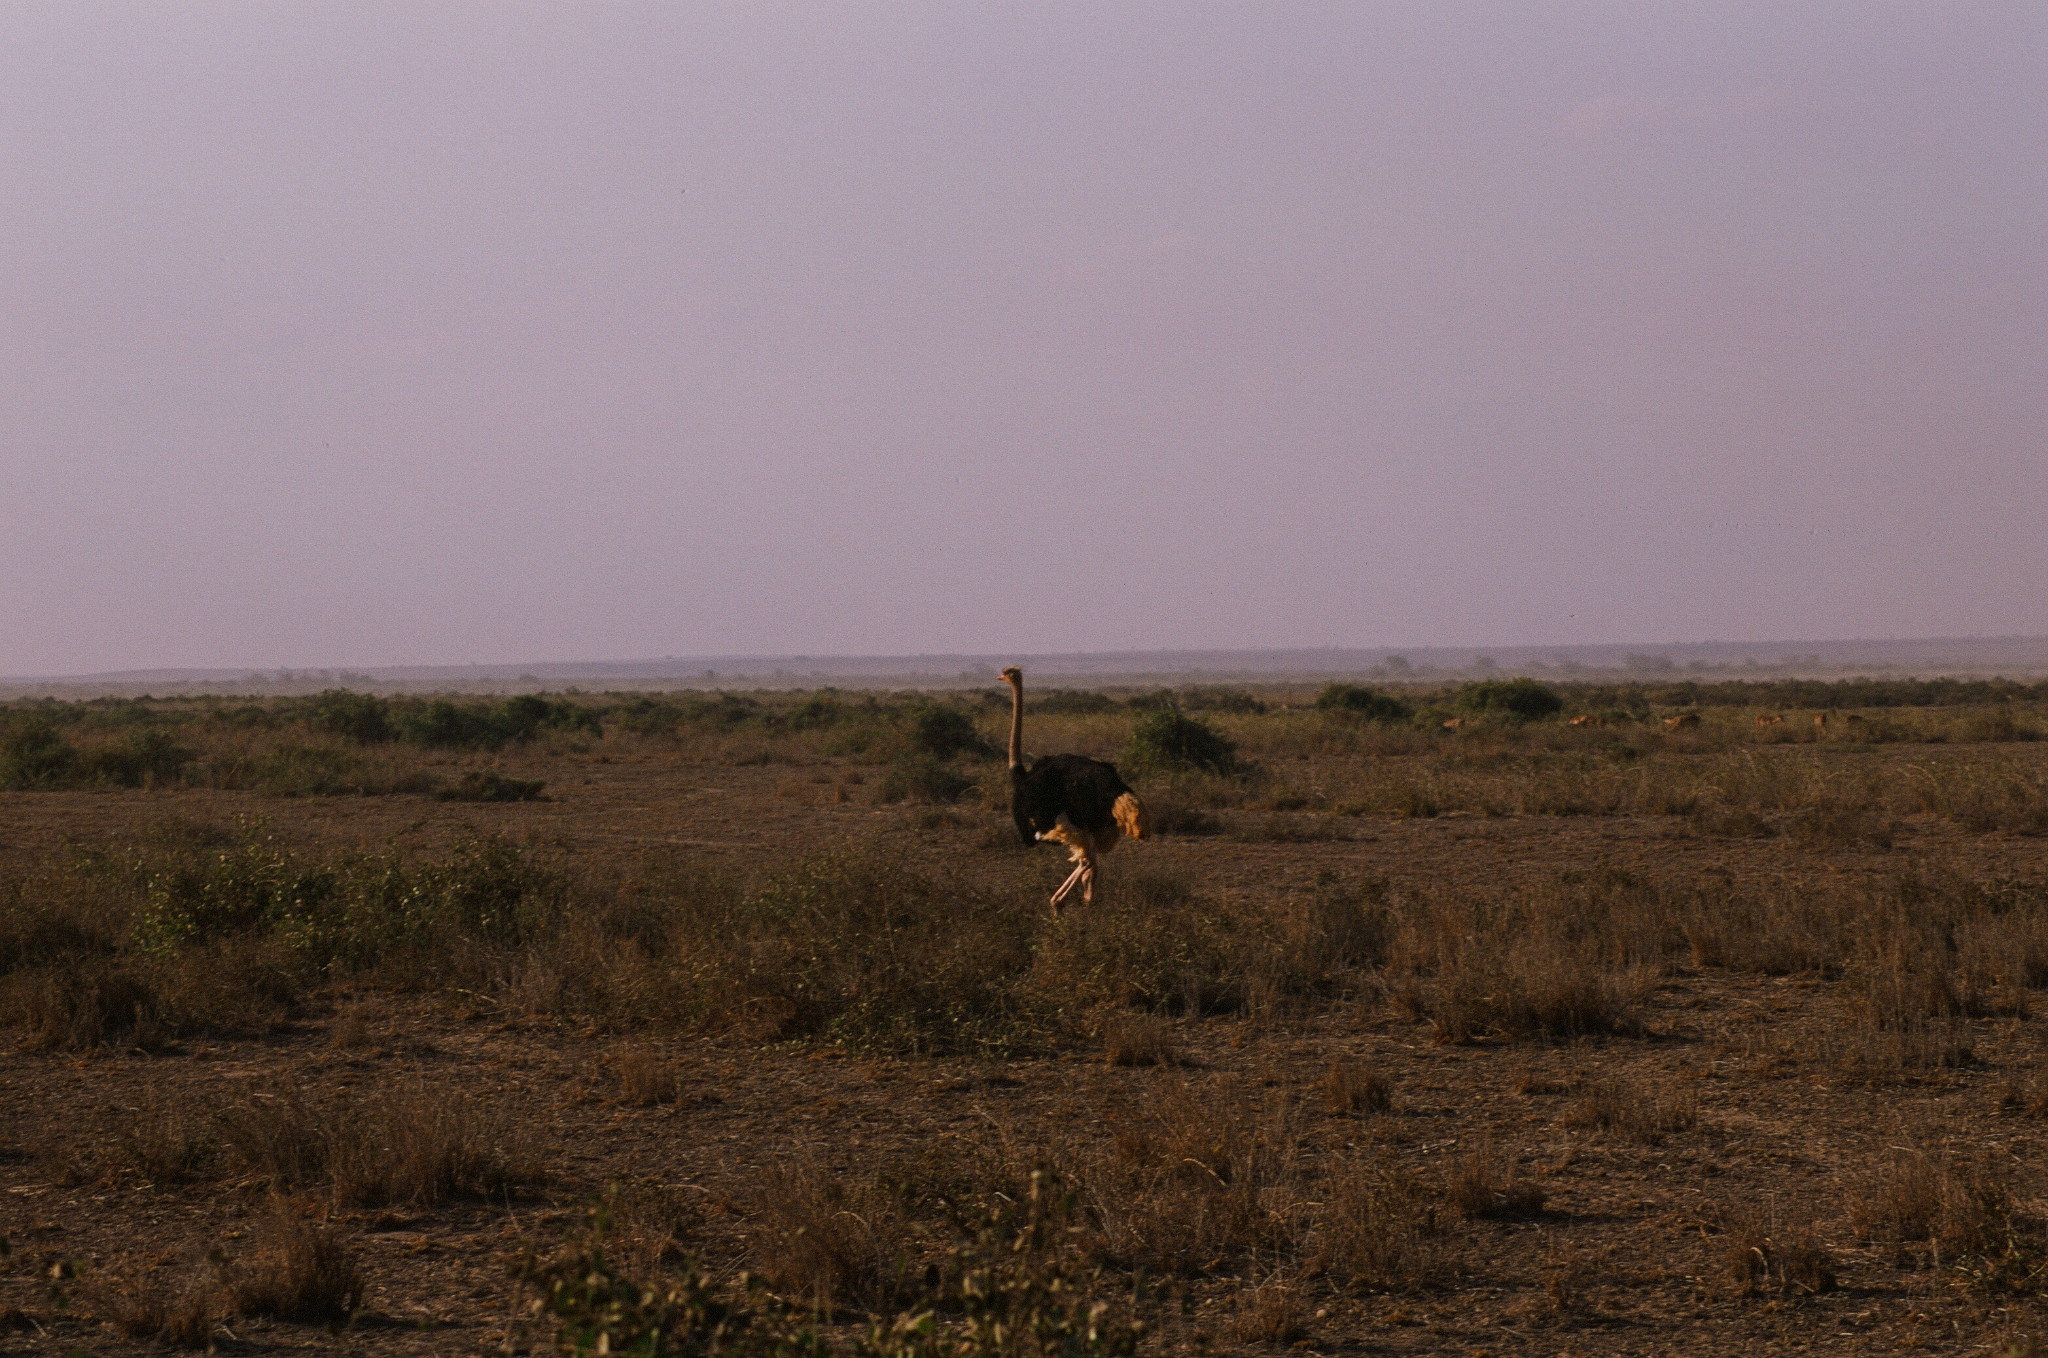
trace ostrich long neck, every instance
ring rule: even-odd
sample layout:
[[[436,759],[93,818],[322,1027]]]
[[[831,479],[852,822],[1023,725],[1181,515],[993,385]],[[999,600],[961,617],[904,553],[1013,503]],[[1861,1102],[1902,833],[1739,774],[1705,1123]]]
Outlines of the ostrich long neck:
[[[1012,682],[1013,698],[1013,711],[1009,737],[1008,762],[1011,769],[1021,769],[1023,765],[1022,746],[1021,742],[1023,721],[1022,683],[1020,678]]]

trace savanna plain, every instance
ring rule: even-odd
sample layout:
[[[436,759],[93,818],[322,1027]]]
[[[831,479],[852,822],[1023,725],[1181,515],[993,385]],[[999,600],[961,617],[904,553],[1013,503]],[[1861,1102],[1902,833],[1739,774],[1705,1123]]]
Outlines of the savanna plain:
[[[2048,1077],[2041,1001],[2048,949],[2048,685],[1939,681],[1563,684],[1496,679],[1465,684],[1031,692],[1025,748],[1112,758],[1145,801],[1156,833],[1105,858],[1096,900],[1050,911],[1064,856],[1022,844],[1007,815],[1007,694],[817,692],[127,699],[0,706],[0,1352],[860,1354],[2042,1352],[2048,1267]]]

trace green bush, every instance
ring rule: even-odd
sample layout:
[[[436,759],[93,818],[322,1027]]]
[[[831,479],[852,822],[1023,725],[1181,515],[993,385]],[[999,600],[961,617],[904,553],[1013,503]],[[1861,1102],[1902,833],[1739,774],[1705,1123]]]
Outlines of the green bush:
[[[892,803],[908,800],[929,803],[952,803],[975,783],[957,768],[929,754],[913,754],[897,761],[890,769],[879,790],[881,801]]]
[[[0,751],[0,783],[10,789],[46,788],[58,786],[69,776],[77,759],[77,752],[50,718],[40,713],[34,713],[12,726]]]
[[[391,724],[389,703],[380,698],[343,689],[331,689],[322,692],[313,700],[309,722],[314,729],[340,736],[360,744],[382,743],[393,739],[395,733]]]
[[[912,746],[920,754],[944,760],[960,753],[981,756],[993,755],[994,751],[980,736],[969,716],[956,708],[935,703],[922,706],[913,717]]]
[[[1112,710],[1118,705],[1107,695],[1096,691],[1056,689],[1035,694],[1026,700],[1027,708],[1033,712],[1048,715],[1093,715]]]
[[[131,787],[166,784],[177,780],[184,767],[193,757],[192,751],[180,745],[166,733],[155,729],[134,730],[121,744],[85,752],[77,761],[78,774],[82,781]]]
[[[458,704],[445,698],[396,708],[392,722],[401,741],[433,748],[497,749],[508,743],[531,741],[542,729],[575,730],[601,736],[601,722],[596,710],[569,702],[552,702],[535,695],[519,695],[499,703],[474,702]]]
[[[1534,679],[1522,677],[1513,679],[1480,681],[1463,686],[1456,695],[1457,706],[1466,711],[1489,713],[1497,712],[1532,720],[1555,714],[1563,709],[1564,701],[1555,691]]]
[[[1234,772],[1239,765],[1233,743],[1199,719],[1189,717],[1174,707],[1154,710],[1137,724],[1127,744],[1124,759],[1131,764],[1165,770],[1192,769],[1223,775]]]
[[[1320,711],[1356,714],[1370,721],[1389,722],[1407,721],[1412,715],[1412,707],[1399,699],[1362,686],[1333,682],[1325,688],[1316,700],[1315,706]]]

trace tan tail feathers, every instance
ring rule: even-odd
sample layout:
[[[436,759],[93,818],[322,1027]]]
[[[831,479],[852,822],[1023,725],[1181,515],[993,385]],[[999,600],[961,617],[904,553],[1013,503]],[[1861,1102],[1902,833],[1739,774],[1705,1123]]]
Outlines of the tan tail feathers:
[[[1127,791],[1117,797],[1112,806],[1112,815],[1123,834],[1132,839],[1142,841],[1150,838],[1151,833],[1146,810],[1135,794]]]

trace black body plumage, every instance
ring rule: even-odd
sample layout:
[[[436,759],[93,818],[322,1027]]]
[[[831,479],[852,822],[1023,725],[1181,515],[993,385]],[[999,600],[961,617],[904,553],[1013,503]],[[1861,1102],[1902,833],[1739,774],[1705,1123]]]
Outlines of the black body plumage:
[[[1102,834],[1114,826],[1114,805],[1119,797],[1131,791],[1111,764],[1079,755],[1064,754],[1041,757],[1027,770],[1015,767],[1011,769],[1013,819],[1025,844],[1036,843],[1038,836],[1054,829],[1062,815],[1074,826],[1091,834]]]

